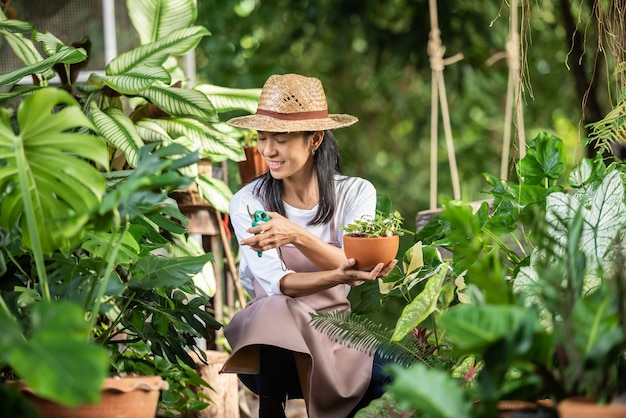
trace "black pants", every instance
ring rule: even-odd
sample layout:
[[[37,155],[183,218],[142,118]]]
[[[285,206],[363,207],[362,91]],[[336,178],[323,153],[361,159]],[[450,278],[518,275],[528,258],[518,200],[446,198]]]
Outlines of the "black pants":
[[[238,375],[243,384],[260,397],[272,398],[281,400],[303,398],[294,357],[291,351],[278,347],[262,345],[260,349],[260,373],[255,375],[243,374]],[[370,383],[363,397],[348,417],[352,417],[359,410],[368,405],[371,401],[380,397],[385,391],[384,386],[391,383],[391,378],[382,370],[388,362],[375,355]]]

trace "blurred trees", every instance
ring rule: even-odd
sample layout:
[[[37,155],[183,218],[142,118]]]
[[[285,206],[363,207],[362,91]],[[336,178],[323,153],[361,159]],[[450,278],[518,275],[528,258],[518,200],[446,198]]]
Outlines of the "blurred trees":
[[[345,173],[369,178],[381,193],[388,194],[411,226],[416,212],[429,207],[429,181],[431,70],[426,48],[430,29],[428,0],[201,0],[199,21],[213,33],[202,43],[198,58],[199,80],[232,87],[260,87],[270,74],[294,72],[321,78],[327,93],[330,113],[349,113],[360,117],[358,125],[335,132],[341,145]],[[545,0],[538,2],[526,0],[521,8],[525,60],[523,85],[526,138],[531,140],[539,129],[562,136],[569,146],[572,162],[581,156],[577,145],[585,134],[584,125],[598,118],[611,107],[606,85],[611,65],[599,56],[593,1]],[[489,64],[489,59],[504,51],[509,29],[509,4],[499,0],[438,0],[438,15],[442,41],[447,57],[462,52],[464,59],[447,67],[444,72],[463,198],[474,201],[482,198],[483,172],[499,175],[508,69],[505,58]],[[438,161],[440,200],[453,196],[443,132],[440,126]],[[583,113],[583,95],[587,98]]]

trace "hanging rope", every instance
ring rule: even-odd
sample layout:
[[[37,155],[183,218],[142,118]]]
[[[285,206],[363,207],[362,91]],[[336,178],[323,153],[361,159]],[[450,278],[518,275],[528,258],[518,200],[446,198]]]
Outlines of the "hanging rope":
[[[518,0],[512,0],[511,5],[511,17],[509,37],[506,44],[506,50],[505,54],[509,71],[507,90],[503,139],[503,144],[501,160],[500,179],[507,179],[508,175],[508,169],[511,141],[511,132],[513,109],[515,107],[515,123],[518,140],[519,150],[519,159],[525,158],[526,146],[523,111],[521,100],[521,78],[520,73],[521,69],[520,60],[520,37],[518,31]],[[502,57],[502,54],[497,54],[488,61],[489,66]]]
[[[436,209],[437,203],[437,165],[438,121],[439,101],[440,101],[446,145],[451,174],[454,199],[460,200],[460,186],[453,141],[443,71],[445,67],[462,59],[462,54],[457,54],[447,59],[443,58],[445,51],[441,41],[441,33],[438,26],[438,17],[436,0],[429,0],[429,8],[431,24],[431,29],[427,48],[432,72],[431,115],[431,134],[430,175],[430,210]]]

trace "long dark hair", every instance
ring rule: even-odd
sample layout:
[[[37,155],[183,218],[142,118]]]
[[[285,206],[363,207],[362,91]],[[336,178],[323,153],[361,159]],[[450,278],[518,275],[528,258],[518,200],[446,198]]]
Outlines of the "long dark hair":
[[[324,137],[320,145],[313,156],[314,168],[317,175],[320,200],[316,214],[313,220],[309,221],[309,225],[316,225],[330,222],[334,214],[336,201],[335,197],[334,174],[342,174],[342,167],[336,139],[331,131],[327,130],[324,133]],[[285,216],[285,210],[282,197],[283,191],[283,187],[282,180],[274,179],[268,171],[262,175],[254,190],[254,194],[263,201],[264,205],[268,210],[280,213],[281,215]],[[305,132],[304,140],[308,141],[310,137],[314,132]]]

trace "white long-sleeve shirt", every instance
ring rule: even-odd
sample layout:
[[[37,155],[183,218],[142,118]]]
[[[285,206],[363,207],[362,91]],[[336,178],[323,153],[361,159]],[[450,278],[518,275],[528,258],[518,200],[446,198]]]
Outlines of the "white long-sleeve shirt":
[[[343,231],[340,225],[346,225],[366,215],[374,216],[376,207],[376,190],[370,182],[362,178],[339,175],[335,175],[336,208],[334,216],[334,224],[340,246],[342,246]],[[287,269],[282,262],[276,249],[263,252],[260,258],[255,250],[243,245],[240,250],[240,278],[242,285],[251,296],[255,297],[253,282],[254,277],[268,295],[281,294],[280,287],[280,280],[286,275],[295,271]],[[267,210],[253,193],[257,180],[242,187],[231,199],[229,211],[230,217],[237,239],[241,241],[251,236],[247,231],[251,226],[251,221],[248,210],[253,213],[259,209]],[[315,217],[317,206],[309,210],[299,209],[285,204],[286,217],[291,221],[304,227],[311,233],[325,242],[331,242],[335,237],[331,236],[331,223],[320,225],[306,225]]]

